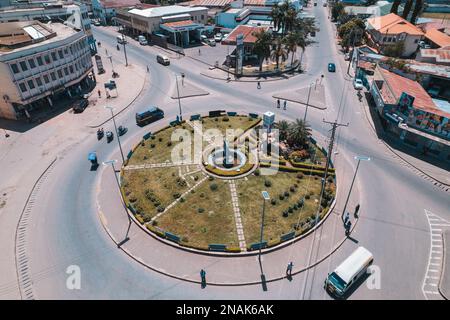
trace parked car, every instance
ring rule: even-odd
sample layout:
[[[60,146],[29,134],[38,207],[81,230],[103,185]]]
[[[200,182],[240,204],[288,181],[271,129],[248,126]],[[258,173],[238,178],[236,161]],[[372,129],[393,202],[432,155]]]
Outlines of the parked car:
[[[214,40],[217,42],[223,41],[222,40],[223,37],[221,33],[217,33],[214,37]]]
[[[206,43],[211,46],[213,47],[217,45],[216,44],[215,40],[211,39],[207,39],[209,40],[206,40]]]
[[[328,63],[328,71],[331,72],[336,72],[336,67],[334,63]]]
[[[148,42],[146,38],[144,37],[146,36],[140,35],[138,36],[138,40],[141,46],[142,45],[148,45]]]
[[[166,66],[170,65],[170,61],[168,57],[164,55],[158,54],[156,58],[158,63],[159,63]]]
[[[88,106],[89,102],[87,99],[82,99],[75,102],[72,108],[75,114],[76,113],[80,113],[84,111],[87,106]]]
[[[323,4],[323,7],[327,7],[327,3],[325,1]]]
[[[99,26],[102,24],[98,21],[94,21],[94,26]]]
[[[353,82],[353,85],[356,90],[362,90],[364,87],[363,83],[361,79],[355,78]]]

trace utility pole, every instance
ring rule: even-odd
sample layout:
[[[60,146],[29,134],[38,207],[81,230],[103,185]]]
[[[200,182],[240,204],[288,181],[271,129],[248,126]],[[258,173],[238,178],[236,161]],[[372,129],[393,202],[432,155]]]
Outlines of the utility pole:
[[[182,109],[181,107],[180,96],[178,82],[178,75],[175,75],[176,79],[176,83],[177,93],[179,109],[180,118],[180,122],[182,122]]]
[[[311,90],[313,83],[311,83],[309,87],[307,101],[306,106],[305,113],[303,121],[306,122],[306,120],[309,104]]]
[[[353,54],[354,56],[355,48],[355,44],[356,36],[359,35],[359,32],[356,32],[353,37],[352,46],[353,50]],[[349,76],[350,67],[352,63],[353,59],[353,57],[350,57],[348,66],[347,73]],[[354,29],[354,27],[352,30],[352,34]],[[358,57],[358,54],[357,55]]]
[[[126,49],[126,42],[127,44],[126,36],[125,34],[123,24],[122,26],[122,37],[123,41],[122,42],[124,51],[126,66],[128,66],[127,56]]]

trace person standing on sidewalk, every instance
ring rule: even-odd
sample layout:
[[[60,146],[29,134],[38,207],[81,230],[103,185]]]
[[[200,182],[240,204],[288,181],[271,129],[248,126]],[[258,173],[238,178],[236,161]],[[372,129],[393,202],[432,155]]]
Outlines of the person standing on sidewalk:
[[[286,110],[287,106],[287,100],[284,100],[284,105],[283,110]]]
[[[257,89],[261,89],[261,84],[259,80],[257,83]]]
[[[280,108],[280,99],[277,99],[277,108]]]
[[[98,93],[98,97],[101,98],[101,91],[99,88]]]
[[[291,279],[292,277],[293,262],[292,261],[288,263],[286,271],[286,275],[288,279]]]

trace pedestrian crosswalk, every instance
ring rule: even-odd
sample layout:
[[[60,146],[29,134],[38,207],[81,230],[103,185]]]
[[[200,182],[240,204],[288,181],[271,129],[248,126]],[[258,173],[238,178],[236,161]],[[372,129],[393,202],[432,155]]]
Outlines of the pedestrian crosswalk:
[[[440,275],[442,271],[442,261],[444,253],[442,234],[443,230],[450,227],[450,222],[425,209],[425,213],[430,227],[430,251],[427,268],[422,287],[422,290],[426,299],[435,300],[441,300],[442,298],[438,289],[440,279]]]

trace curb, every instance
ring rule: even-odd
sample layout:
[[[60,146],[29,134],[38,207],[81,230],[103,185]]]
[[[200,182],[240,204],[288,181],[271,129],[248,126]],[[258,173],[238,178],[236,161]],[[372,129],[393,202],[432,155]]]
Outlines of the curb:
[[[208,92],[207,93],[195,94],[188,95],[182,96],[180,96],[179,99],[189,98],[193,97],[204,96],[211,94]],[[175,100],[178,99],[178,97],[175,97],[171,96],[170,98]]]
[[[143,84],[140,90],[137,95],[133,98],[131,102],[129,103],[114,115],[114,117],[118,115],[128,108],[129,107],[139,98],[143,91],[145,87],[145,85],[147,81],[147,73],[144,78]],[[113,118],[109,116],[106,120],[101,123],[97,125],[87,125],[87,127],[92,128],[97,128],[103,125],[112,119]]]
[[[299,73],[286,78],[271,79],[267,79],[261,78],[265,80],[245,80],[231,79],[229,80],[225,78],[216,77],[214,76],[208,75],[202,72],[200,72],[200,76],[201,75],[208,78],[218,80],[229,82],[247,82],[251,83],[262,82],[271,82],[278,81],[287,80],[300,75],[304,73]]]
[[[440,278],[438,286],[438,290],[441,295],[445,300],[449,300],[449,297],[448,297],[444,294],[442,288],[441,290],[442,285],[444,269],[444,265],[445,267],[446,263],[450,263],[450,261],[446,261],[446,257],[445,253],[446,249],[446,246],[444,234],[443,233],[441,234],[443,246],[443,252],[442,265],[441,267],[442,271],[440,275]]]

